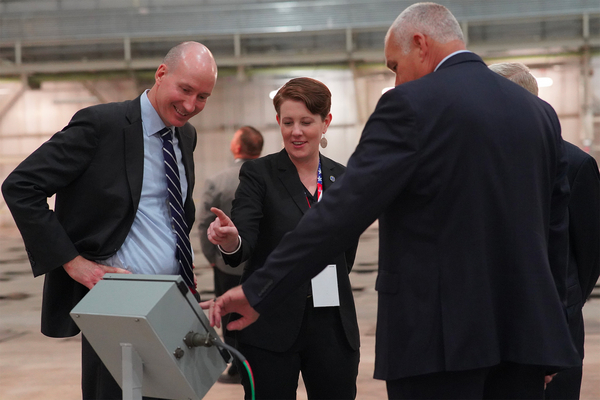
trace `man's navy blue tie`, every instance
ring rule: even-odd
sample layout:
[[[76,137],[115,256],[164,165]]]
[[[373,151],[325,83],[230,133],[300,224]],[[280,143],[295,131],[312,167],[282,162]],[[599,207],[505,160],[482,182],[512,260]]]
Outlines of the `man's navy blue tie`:
[[[179,272],[185,282],[197,299],[198,297],[194,281],[192,257],[191,246],[188,232],[189,230],[185,218],[185,214],[183,205],[180,180],[176,157],[173,146],[173,138],[171,128],[166,127],[158,132],[162,139],[163,143],[163,152],[164,162],[167,180],[168,198],[169,201],[172,226],[177,236],[177,245],[176,254],[180,268]]]

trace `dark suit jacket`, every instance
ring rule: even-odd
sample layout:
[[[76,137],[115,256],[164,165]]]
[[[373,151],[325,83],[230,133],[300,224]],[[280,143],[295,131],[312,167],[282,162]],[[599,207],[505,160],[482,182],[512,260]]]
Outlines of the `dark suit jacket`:
[[[570,245],[567,287],[567,309],[570,329],[577,349],[582,359],[584,355],[584,329],[582,307],[592,291],[598,279],[600,272],[600,176],[597,163],[594,158],[573,144],[565,142],[567,158],[569,166],[568,175],[571,191],[571,195],[568,208],[569,212],[569,241]]]
[[[242,249],[233,256],[224,256],[225,261],[233,267],[243,260],[248,260],[241,278],[242,282],[262,267],[267,257],[287,232],[292,231],[310,208],[301,182],[296,169],[285,150],[277,153],[244,163],[240,172],[240,183],[233,203],[232,218],[242,238]],[[256,323],[238,334],[238,340],[251,345],[273,351],[287,351],[295,341],[300,330],[310,288],[308,281],[293,290],[289,297],[276,309],[260,318]],[[336,263],[340,301],[339,309],[343,327],[350,346],[354,349],[359,348],[359,334],[353,296],[348,275],[353,264],[357,245],[356,239],[347,244],[344,248],[335,252],[323,251],[328,264]],[[345,172],[345,167],[321,155],[323,186],[323,199],[327,197],[329,188],[333,185],[332,179],[338,179]]]
[[[568,332],[564,306],[568,243],[566,217],[568,197],[567,166],[557,117],[552,107],[524,89],[489,70],[479,56],[465,52],[447,59],[437,71],[384,93],[369,120],[343,177],[271,254],[264,267],[249,278],[242,287],[252,306],[261,314],[275,307],[290,290],[319,272],[326,262],[324,254],[340,252],[378,218],[380,232],[379,273],[376,285],[379,294],[375,378],[389,380],[443,371],[456,371],[492,366],[502,361],[548,366],[548,371],[581,364]]]
[[[42,333],[54,337],[72,336],[80,332],[69,315],[70,311],[89,290],[69,277],[62,265],[79,255],[92,260],[109,258],[121,247],[133,223],[141,195],[144,160],[140,97],[135,100],[94,106],[78,111],[66,127],[51,138],[21,163],[7,178],[2,186],[2,192],[23,238],[30,260],[34,276],[45,275],[42,311]],[[193,226],[195,212],[192,195],[195,180],[193,159],[196,137],[195,129],[188,124],[178,130],[188,184],[187,200],[184,206],[189,227]],[[56,193],[55,212],[48,209],[47,198]]]

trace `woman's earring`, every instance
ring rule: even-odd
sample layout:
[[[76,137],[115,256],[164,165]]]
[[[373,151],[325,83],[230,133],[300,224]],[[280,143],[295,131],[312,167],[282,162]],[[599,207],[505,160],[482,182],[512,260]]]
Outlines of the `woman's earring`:
[[[324,134],[320,140],[320,144],[322,148],[326,148],[328,143],[328,142],[325,136],[324,137]]]

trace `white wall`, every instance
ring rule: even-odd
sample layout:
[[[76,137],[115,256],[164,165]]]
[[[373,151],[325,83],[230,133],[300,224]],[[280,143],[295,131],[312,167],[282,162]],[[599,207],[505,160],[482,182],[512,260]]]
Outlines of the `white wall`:
[[[531,69],[532,74],[537,77],[547,77],[553,80],[552,87],[539,87],[539,97],[551,104],[558,113],[561,124],[562,134],[564,139],[579,146],[583,145],[581,139],[580,104],[579,100],[580,92],[580,75],[578,66],[572,65],[566,66],[557,66],[545,69]]]

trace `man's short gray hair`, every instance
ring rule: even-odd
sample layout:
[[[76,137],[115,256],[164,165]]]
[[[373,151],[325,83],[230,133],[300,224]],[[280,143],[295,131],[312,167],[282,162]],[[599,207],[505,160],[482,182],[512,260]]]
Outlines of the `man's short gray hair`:
[[[421,33],[430,37],[434,40],[440,43],[447,43],[451,41],[458,40],[464,43],[464,38],[462,30],[458,22],[451,12],[445,7],[439,4],[428,2],[424,2],[414,4],[405,9],[395,20],[388,31],[386,37],[386,41],[393,38],[406,55],[410,50],[412,37],[416,33]]]
[[[504,63],[498,63],[490,65],[489,68],[493,71],[519,85],[538,97],[539,91],[537,81],[526,65],[516,62],[506,62]]]

